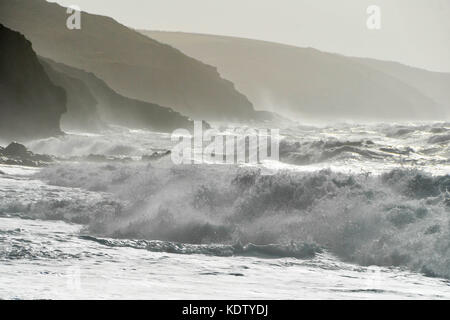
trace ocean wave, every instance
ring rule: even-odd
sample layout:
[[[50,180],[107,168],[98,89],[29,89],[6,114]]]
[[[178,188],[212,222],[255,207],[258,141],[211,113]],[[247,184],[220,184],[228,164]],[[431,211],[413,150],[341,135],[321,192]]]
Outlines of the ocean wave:
[[[181,254],[199,254],[219,256],[252,256],[270,258],[276,258],[291,257],[300,259],[311,258],[317,253],[323,252],[321,248],[314,244],[303,243],[299,244],[293,242],[288,245],[269,244],[265,245],[260,245],[250,244],[243,245],[239,242],[233,245],[219,244],[210,244],[198,245],[167,241],[151,240],[108,239],[104,238],[99,238],[87,235],[83,235],[79,237],[85,240],[94,241],[103,245],[111,247],[127,247],[137,249],[143,249],[154,252],[163,252]]]
[[[442,135],[435,135],[431,137],[428,139],[428,143],[435,144],[439,144],[446,143],[450,142],[450,134],[443,134],[445,135],[440,134]]]
[[[15,216],[28,219],[57,220],[80,224],[87,224],[103,215],[108,215],[110,216],[119,211],[122,203],[111,200],[101,200],[93,202],[86,202],[80,199],[67,199],[63,200],[51,199],[47,200],[43,199],[35,200],[11,199],[0,202],[0,216],[12,217]]]
[[[444,133],[450,131],[450,123],[446,122],[436,122],[434,123],[410,124],[380,124],[376,127],[380,132],[384,132],[386,136],[392,138],[403,139],[414,134],[418,134],[421,135],[429,133]]]
[[[235,254],[229,247],[237,243],[252,244],[259,246],[274,244],[287,246],[291,243],[308,243],[329,251],[344,260],[367,265],[402,266],[431,275],[450,278],[450,175],[432,176],[420,171],[399,169],[379,176],[338,173],[326,170],[311,173],[291,172],[281,172],[271,175],[264,175],[258,168],[241,168],[225,166],[177,166],[157,167],[137,163],[110,165],[92,164],[66,164],[43,169],[37,176],[53,185],[68,186],[109,192],[126,205],[117,210],[91,219],[85,226],[85,232],[94,237],[119,239],[128,245],[127,239],[141,239],[143,245],[161,247],[165,250],[200,252],[218,244]],[[174,242],[204,247],[182,247],[178,249],[170,249]],[[154,240],[164,241],[160,243],[147,242]]]
[[[411,164],[425,166],[445,165],[449,163],[450,148],[449,137],[450,127],[448,123],[430,123],[426,124],[406,124],[346,125],[331,127],[307,127],[301,126],[282,129],[280,134],[283,138],[280,142],[280,161],[296,165],[305,165],[342,163],[350,160],[355,163],[386,163],[392,165],[400,165]],[[59,137],[31,141],[27,145],[33,152],[52,155],[59,159],[72,160],[83,160],[114,159],[121,160],[146,159],[156,151],[165,150],[170,150],[173,145],[169,134],[164,134],[142,130],[130,130],[118,127],[96,134],[72,133]]]
[[[301,139],[295,137],[291,137],[281,140],[279,150],[280,161],[291,164],[304,166],[305,165],[329,163],[329,164],[344,163],[349,160],[360,164],[375,163],[381,163],[401,166],[409,164],[432,167],[437,164],[448,164],[450,152],[450,135],[446,134],[433,134],[429,132],[425,133],[422,132],[415,137],[410,137],[402,141],[395,139],[387,139],[378,137],[355,139],[347,139],[331,137],[327,137],[319,139],[313,137]]]
[[[107,193],[97,192],[91,192],[83,189],[49,186],[37,180],[29,179],[29,176],[25,177],[20,177],[9,175],[0,179],[0,216],[9,217],[18,217],[26,219],[60,220],[72,223],[83,224],[87,224],[103,215],[111,216],[120,211],[123,204],[112,195]],[[36,174],[35,170],[31,175]]]
[[[280,160],[284,162],[300,165],[304,165],[342,159],[360,159],[381,160],[385,158],[393,157],[393,153],[382,149],[376,149],[373,142],[369,140],[341,141],[333,139],[328,140],[310,141],[301,142],[285,140],[280,142]],[[408,150],[398,151],[404,153],[410,152],[409,148]]]
[[[69,133],[62,136],[43,139],[34,140],[27,143],[27,147],[32,151],[36,153],[47,154],[62,158],[84,157],[91,155],[116,156],[122,157],[127,156],[142,156],[147,154],[151,154],[161,148],[166,149],[171,143],[169,134],[165,134],[142,130],[134,130],[118,127],[112,127],[111,129],[97,134],[81,133]]]
[[[120,156],[127,156],[139,154],[138,148],[125,144],[119,140],[113,141],[112,137],[104,136],[90,137],[92,136],[76,135],[71,134],[59,137],[54,137],[33,141],[27,144],[30,149],[40,153],[49,154],[60,157],[66,157],[87,156],[91,154],[111,155]]]
[[[0,247],[0,260],[6,261],[17,260],[35,260],[39,259],[58,260],[74,259],[78,259],[82,257],[81,255],[77,255],[65,253],[60,251],[56,251],[51,249],[39,248],[29,246],[25,243],[20,244],[16,243],[7,248]]]

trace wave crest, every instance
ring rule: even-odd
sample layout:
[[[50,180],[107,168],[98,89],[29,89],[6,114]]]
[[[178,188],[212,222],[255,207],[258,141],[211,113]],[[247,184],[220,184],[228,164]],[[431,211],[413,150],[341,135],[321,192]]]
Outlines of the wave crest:
[[[239,168],[224,166],[192,166],[156,167],[140,164],[123,164],[112,167],[92,164],[57,166],[45,169],[37,175],[52,184],[93,189],[100,189],[112,193],[127,204],[120,211],[93,219],[86,225],[86,232],[94,236],[128,239],[158,240],[179,243],[200,245],[250,243],[261,246],[271,244],[312,243],[333,253],[345,260],[367,265],[373,264],[403,266],[432,275],[450,277],[450,176],[432,176],[416,170],[395,170],[380,176],[342,174],[326,170],[312,173],[282,172],[272,175],[265,175],[257,168]]]

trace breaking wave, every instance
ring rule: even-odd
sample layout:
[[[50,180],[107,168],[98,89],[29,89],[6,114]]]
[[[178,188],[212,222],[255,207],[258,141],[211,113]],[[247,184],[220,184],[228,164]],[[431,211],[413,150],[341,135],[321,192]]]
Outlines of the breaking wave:
[[[72,133],[57,137],[53,137],[31,141],[26,145],[30,150],[36,153],[43,154],[49,154],[58,157],[66,158],[92,155],[119,156],[140,156],[152,153],[153,148],[166,148],[170,143],[170,135],[166,134],[140,130],[134,130],[118,127],[114,127],[107,131],[98,134],[86,133]]]
[[[334,139],[327,139],[315,141],[303,141],[303,142],[287,140],[281,141],[280,146],[280,160],[284,162],[299,165],[306,165],[326,162],[331,163],[348,160],[384,162],[393,163],[398,165],[411,164],[419,164],[421,163],[430,165],[437,164],[446,164],[450,162],[446,156],[450,151],[447,145],[450,141],[450,135],[434,135],[429,138],[424,145],[413,148],[408,145],[397,146],[386,144],[378,144],[368,139],[345,141]],[[439,147],[435,147],[436,143]],[[437,157],[433,159],[432,156]]]
[[[323,251],[319,247],[313,244],[298,244],[293,242],[288,245],[266,244],[268,245],[256,245],[251,243],[244,245],[237,243],[232,245],[222,244],[190,244],[167,241],[151,240],[107,239],[99,238],[87,235],[80,236],[85,240],[94,241],[103,245],[114,247],[126,247],[138,249],[143,249],[155,252],[163,252],[181,254],[200,254],[220,256],[233,256],[237,255],[244,256],[254,256],[271,258],[292,257],[301,259],[314,257],[315,254]]]
[[[418,165],[424,168],[435,169],[439,165],[448,165],[450,154],[450,123],[435,123],[433,124],[412,124],[406,125],[396,124],[348,125],[320,128],[307,128],[301,127],[294,130],[286,130],[285,139],[280,142],[280,160],[292,164],[305,166],[313,164],[326,163],[330,164],[343,163],[350,160],[361,165],[368,164],[370,168],[375,164],[402,166],[406,164]]]
[[[369,140],[348,141],[328,140],[320,140],[318,141],[310,141],[301,143],[297,141],[282,141],[280,145],[280,157],[283,161],[301,165],[316,163],[319,163],[332,160],[337,160],[344,157],[359,157],[367,159],[383,159],[388,157],[392,157],[396,154],[408,154],[412,149],[398,150],[393,149],[389,150],[373,150],[374,143]]]
[[[311,173],[282,171],[272,175],[265,175],[257,168],[243,168],[224,166],[157,166],[140,163],[114,164],[83,163],[58,165],[43,169],[36,177],[56,186],[73,187],[110,193],[121,205],[85,222],[84,234],[91,240],[112,246],[128,246],[150,250],[183,253],[203,253],[221,255],[248,254],[264,254],[275,256],[307,257],[324,248],[344,260],[365,265],[404,266],[431,276],[450,277],[450,175],[432,176],[417,170],[394,170],[378,176],[367,174],[346,174],[325,170]]]

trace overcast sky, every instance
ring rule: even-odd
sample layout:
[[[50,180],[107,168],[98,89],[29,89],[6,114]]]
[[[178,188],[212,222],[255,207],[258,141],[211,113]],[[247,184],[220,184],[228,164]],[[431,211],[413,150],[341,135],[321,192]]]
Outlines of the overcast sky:
[[[110,16],[129,27],[152,30],[177,31],[225,35],[272,41],[304,47],[310,46],[321,50],[355,56],[371,57],[386,60],[392,60],[431,70],[450,72],[450,0],[50,0],[66,6],[78,5],[83,11]],[[369,30],[366,26],[368,15],[365,11],[369,5],[378,5],[381,9],[381,30]]]

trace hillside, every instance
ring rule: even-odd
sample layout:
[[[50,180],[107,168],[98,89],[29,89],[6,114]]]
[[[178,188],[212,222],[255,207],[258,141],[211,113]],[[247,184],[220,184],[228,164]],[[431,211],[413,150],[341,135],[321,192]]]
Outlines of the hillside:
[[[105,82],[95,76],[94,74],[43,58],[41,58],[41,62],[53,81],[62,87],[67,91],[68,103],[68,111],[63,120],[64,128],[79,130],[95,131],[97,129],[102,128],[107,124],[114,124],[132,128],[148,129],[165,132],[170,132],[178,128],[188,128],[192,127],[192,122],[186,117],[168,108],[154,104],[125,97],[112,90]]]
[[[379,120],[450,119],[450,74],[432,72],[410,67],[397,63],[366,59],[347,57],[341,55],[322,52],[311,48],[302,48],[262,41],[220,36],[172,32],[140,31],[145,35],[173,46],[186,54],[209,64],[217,66],[221,74],[235,83],[237,88],[249,98],[257,110],[277,111],[285,115],[314,119],[345,120],[351,119],[360,120],[372,119]]]
[[[0,0],[0,22],[7,26],[24,34],[31,42],[39,55],[67,65],[91,72],[104,81],[115,91],[124,96],[173,108],[181,113],[195,118],[216,120],[229,119],[250,119],[254,117],[253,107],[246,97],[237,91],[232,83],[222,78],[214,67],[205,64],[187,56],[174,48],[151,39],[107,17],[85,13],[81,17],[81,30],[70,30],[66,28],[66,9],[54,3],[49,3],[44,0]]]

